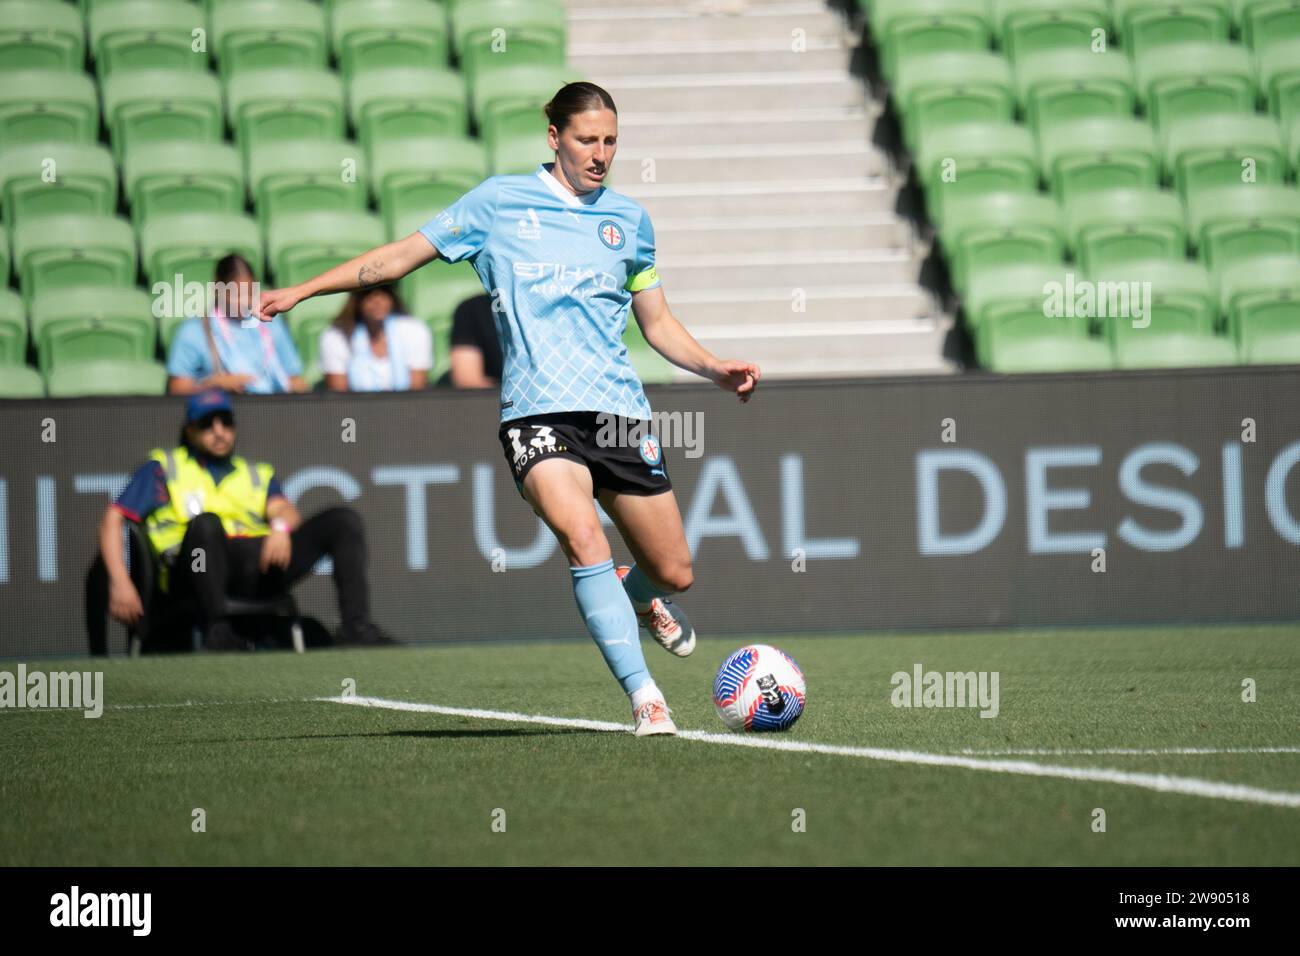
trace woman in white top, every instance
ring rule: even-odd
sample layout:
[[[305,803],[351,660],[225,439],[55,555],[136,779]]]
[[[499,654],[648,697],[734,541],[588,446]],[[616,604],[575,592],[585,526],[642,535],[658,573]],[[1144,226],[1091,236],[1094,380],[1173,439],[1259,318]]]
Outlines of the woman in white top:
[[[425,324],[405,313],[405,308],[395,290],[387,285],[353,292],[333,324],[322,331],[320,343],[320,364],[327,388],[334,391],[395,391],[424,389],[427,384],[428,374],[433,365],[431,333]]]

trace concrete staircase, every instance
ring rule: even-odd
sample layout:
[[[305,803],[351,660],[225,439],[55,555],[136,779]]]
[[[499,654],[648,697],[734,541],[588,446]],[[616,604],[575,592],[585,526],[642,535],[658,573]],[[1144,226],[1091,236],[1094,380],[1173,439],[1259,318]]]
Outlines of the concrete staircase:
[[[569,61],[583,77],[608,89],[619,107],[621,140],[608,185],[645,205],[656,226],[658,264],[672,310],[706,347],[723,357],[755,360],[771,378],[949,371],[942,344],[953,321],[917,280],[928,250],[908,221],[893,212],[904,177],[870,140],[881,107],[848,68],[858,40],[841,13],[818,0],[664,0],[636,5],[627,0],[569,0]]]

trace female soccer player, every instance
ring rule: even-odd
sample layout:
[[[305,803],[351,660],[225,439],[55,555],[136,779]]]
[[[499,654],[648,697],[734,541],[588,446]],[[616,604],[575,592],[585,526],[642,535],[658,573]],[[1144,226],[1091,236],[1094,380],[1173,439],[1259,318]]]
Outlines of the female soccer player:
[[[755,363],[719,359],[700,345],[670,312],[655,266],[653,225],[641,205],[603,186],[617,148],[617,113],[611,96],[597,85],[581,82],[564,85],[546,107],[549,145],[556,157],[529,175],[499,175],[487,179],[410,236],[374,249],[298,286],[263,293],[258,316],[267,321],[310,296],[354,290],[396,280],[437,257],[454,263],[469,258],[492,299],[505,358],[499,435],[519,492],[554,532],[568,558],[577,605],[606,662],[631,700],[637,736],[676,733],[665,699],[646,668],[637,632],[638,622],[667,650],[682,657],[694,650],[695,634],[683,611],[667,598],[693,584],[692,562],[661,446],[652,434],[619,446],[609,436],[643,435],[652,413],[621,341],[630,305],[647,342],[673,364],[710,380],[748,402],[762,374]],[[616,570],[592,498],[597,498],[620,532],[636,563]]]

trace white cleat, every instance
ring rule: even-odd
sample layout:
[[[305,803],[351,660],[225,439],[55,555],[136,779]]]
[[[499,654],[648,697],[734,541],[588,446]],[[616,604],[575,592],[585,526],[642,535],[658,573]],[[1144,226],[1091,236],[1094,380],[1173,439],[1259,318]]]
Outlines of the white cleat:
[[[675,735],[677,730],[664,699],[661,697],[648,700],[633,709],[635,721],[635,735],[639,737],[655,735]]]
[[[662,647],[678,657],[687,657],[694,651],[696,643],[695,632],[683,610],[670,600],[654,598],[648,611],[644,612],[637,611],[636,615],[641,628],[645,631]],[[621,581],[632,568],[628,566],[620,566],[615,570]]]

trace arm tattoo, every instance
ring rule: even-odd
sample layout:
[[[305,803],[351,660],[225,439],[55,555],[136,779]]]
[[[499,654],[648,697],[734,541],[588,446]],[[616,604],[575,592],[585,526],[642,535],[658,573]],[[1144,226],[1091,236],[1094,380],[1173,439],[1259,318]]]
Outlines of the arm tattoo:
[[[358,273],[358,280],[360,288],[364,289],[370,287],[380,284],[385,280],[382,272],[384,264],[382,260],[376,260],[373,265],[367,264],[361,266]]]

